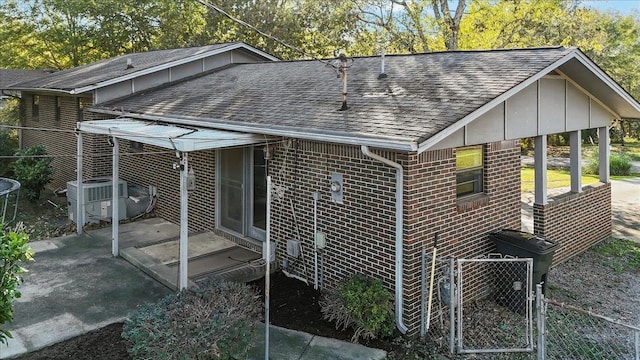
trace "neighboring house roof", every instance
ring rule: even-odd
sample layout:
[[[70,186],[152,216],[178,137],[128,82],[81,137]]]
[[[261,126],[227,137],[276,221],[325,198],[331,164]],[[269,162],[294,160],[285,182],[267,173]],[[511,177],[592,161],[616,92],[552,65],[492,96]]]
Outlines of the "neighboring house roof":
[[[610,100],[613,110],[625,117],[640,117],[640,105],[576,48],[548,48],[481,51],[468,51],[386,56],[385,65],[386,78],[378,79],[381,65],[380,57],[355,58],[348,72],[348,111],[338,111],[342,102],[342,82],[331,68],[317,61],[294,61],[236,65],[199,77],[96,106],[93,111],[147,119],[232,130],[383,147],[392,149],[417,150],[420,145],[437,134],[455,131],[458,122],[468,122],[487,111],[495,102],[559,68],[577,78],[600,78],[598,84],[579,84],[592,93],[597,91]]]
[[[127,54],[78,67],[53,73],[46,77],[11,85],[8,90],[31,91],[60,91],[72,94],[78,94],[93,90],[100,87],[116,83],[178,65],[215,54],[236,49],[244,49],[263,57],[267,60],[277,60],[274,57],[240,42],[234,42],[198,47],[151,51],[138,53]]]
[[[3,89],[13,84],[30,80],[37,79],[47,76],[52,73],[51,71],[43,70],[35,70],[13,69],[0,69],[0,89]]]

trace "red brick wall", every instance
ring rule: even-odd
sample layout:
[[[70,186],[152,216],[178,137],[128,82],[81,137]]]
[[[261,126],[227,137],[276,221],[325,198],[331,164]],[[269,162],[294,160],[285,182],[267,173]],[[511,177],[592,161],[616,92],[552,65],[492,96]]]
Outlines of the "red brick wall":
[[[76,158],[76,136],[71,132],[75,129],[78,118],[78,98],[69,96],[60,96],[61,103],[60,120],[55,119],[56,97],[49,95],[39,95],[39,116],[34,118],[32,112],[32,104],[33,94],[26,93],[23,99],[25,119],[23,126],[31,128],[40,128],[44,130],[22,130],[23,148],[41,144],[46,147],[48,154],[54,156],[53,166],[55,170],[54,179],[48,186],[52,189],[66,188],[66,181],[76,180],[76,169],[77,165]],[[84,163],[84,178],[93,177],[90,157],[86,156]],[[86,155],[95,150],[90,146],[86,146],[93,141],[85,137],[85,147]],[[68,130],[64,132],[51,131],[52,129]]]
[[[542,235],[551,240],[557,241],[560,245],[553,258],[553,263],[558,264],[583,251],[599,241],[611,235],[612,224],[611,215],[611,184],[599,184],[587,186],[582,193],[568,193],[551,199],[547,205],[534,204],[534,233]]]
[[[23,130],[23,147],[30,147],[36,145],[44,145],[49,155],[55,156],[52,165],[55,169],[54,180],[49,185],[52,189],[66,187],[66,182],[75,176],[76,162],[75,158],[76,150],[76,138],[73,133],[59,132],[55,132],[48,130]],[[55,118],[55,96],[39,96],[39,116],[34,118],[32,112],[32,103],[33,95],[28,95],[24,97],[26,114],[25,127],[51,129],[66,129],[71,130],[75,129],[76,119],[74,116],[76,105],[73,98],[63,98],[61,116],[59,122]]]
[[[180,184],[179,171],[173,169],[173,163],[180,163],[174,151],[145,144],[142,151],[138,152],[130,150],[130,143],[125,140],[120,140],[120,177],[130,183],[146,187],[150,185],[156,186],[158,191],[156,214],[161,217],[176,224],[180,224]],[[189,154],[189,166],[194,170],[196,177],[196,190],[189,194],[189,230],[195,232],[213,230],[215,221],[215,151],[210,150]]]
[[[274,159],[269,164],[274,186],[283,186],[287,188],[284,198],[274,198],[273,203],[271,240],[276,242],[279,259],[286,258],[286,240],[297,238],[293,219],[295,214],[300,230],[300,239],[303,245],[304,260],[289,258],[291,271],[306,277],[313,284],[313,192],[318,192],[318,230],[326,234],[327,246],[320,258],[324,257],[324,286],[329,287],[335,285],[336,281],[355,273],[362,273],[382,279],[386,286],[393,289],[395,225],[395,170],[370,158],[365,158],[358,147],[342,146],[304,141],[295,142],[287,149],[285,143],[276,149]],[[343,174],[344,199],[342,204],[331,201],[330,180],[333,172]],[[395,154],[383,153],[395,161]],[[304,261],[309,272],[304,273]],[[293,202],[293,214],[289,201]]]
[[[275,186],[284,185],[288,188],[285,200],[274,200],[272,240],[276,240],[279,259],[286,258],[286,240],[296,237],[288,201],[290,196],[293,201],[304,246],[310,282],[313,278],[313,209],[312,192],[319,192],[318,213],[318,228],[327,234],[327,246],[324,264],[325,286],[331,286],[344,277],[354,273],[362,273],[381,278],[389,290],[394,291],[395,229],[395,170],[377,161],[364,157],[358,147],[337,146],[300,141],[297,149],[278,149],[270,167]],[[520,170],[519,147],[515,141],[485,145],[485,194],[458,201],[455,191],[455,149],[433,151],[418,155],[397,154],[385,152],[380,155],[402,164],[405,169],[404,198],[404,321],[413,333],[419,327],[421,255],[422,247],[431,252],[434,233],[440,233],[440,257],[474,257],[486,254],[493,250],[493,245],[487,238],[487,233],[503,228],[520,228]],[[329,188],[330,176],[334,171],[344,175],[344,205],[331,202]],[[290,259],[292,271],[304,276],[303,261]],[[283,169],[281,165],[286,157],[289,165]]]
[[[439,233],[438,257],[472,258],[484,255],[494,250],[494,246],[487,236],[490,232],[503,228],[512,228],[519,229],[521,225],[520,184],[520,149],[518,142],[508,141],[484,145],[485,153],[484,194],[457,199],[456,192],[455,149],[437,150],[409,156],[407,176],[405,182],[405,195],[404,300],[405,310],[404,319],[407,326],[414,332],[418,330],[420,317],[420,292],[421,252],[424,247],[428,254],[432,253],[434,234]]]

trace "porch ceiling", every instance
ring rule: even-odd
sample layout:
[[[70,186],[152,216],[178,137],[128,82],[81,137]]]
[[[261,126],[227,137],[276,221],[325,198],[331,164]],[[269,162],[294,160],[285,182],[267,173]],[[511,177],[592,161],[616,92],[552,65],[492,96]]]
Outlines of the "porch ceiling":
[[[241,146],[266,142],[266,137],[262,135],[193,127],[187,128],[125,118],[86,121],[78,123],[78,129],[83,132],[106,135],[183,152],[187,152],[236,146]]]

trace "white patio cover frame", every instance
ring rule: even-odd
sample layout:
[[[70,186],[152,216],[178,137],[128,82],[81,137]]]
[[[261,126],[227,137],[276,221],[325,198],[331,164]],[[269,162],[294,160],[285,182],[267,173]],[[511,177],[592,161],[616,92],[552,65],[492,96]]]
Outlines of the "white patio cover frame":
[[[117,119],[84,121],[77,123],[77,181],[78,185],[77,194],[77,233],[82,235],[84,223],[83,202],[84,204],[82,161],[83,163],[83,133],[106,135],[112,138],[113,143],[112,158],[113,166],[112,179],[113,183],[112,204],[112,254],[115,258],[119,253],[119,209],[117,205],[118,196],[119,164],[119,152],[118,139],[124,139],[174,150],[180,161],[180,232],[179,277],[178,286],[180,290],[188,287],[188,202],[187,179],[189,171],[188,152],[236,146],[246,146],[262,143],[267,140],[264,135],[234,132],[203,128],[184,127],[126,118]]]

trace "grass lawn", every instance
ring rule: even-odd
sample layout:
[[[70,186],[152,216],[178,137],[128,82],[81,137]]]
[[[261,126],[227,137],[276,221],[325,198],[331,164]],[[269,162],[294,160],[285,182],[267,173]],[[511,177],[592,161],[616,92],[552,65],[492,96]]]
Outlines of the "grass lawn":
[[[570,187],[570,173],[568,170],[552,169],[547,169],[547,187],[551,188]],[[535,175],[534,168],[526,167],[521,168],[521,192],[533,192],[535,188]],[[598,175],[588,175],[582,174],[582,186],[595,183],[599,181]],[[628,178],[634,178],[639,176],[635,174],[628,176],[609,176],[613,180],[618,180]]]
[[[547,187],[551,188],[570,187],[570,172],[566,170],[547,169]],[[521,181],[522,183],[521,192],[533,192],[535,188],[535,174],[533,168],[523,167],[521,171]],[[582,184],[587,185],[595,183],[599,181],[599,177],[596,175],[582,175]]]

